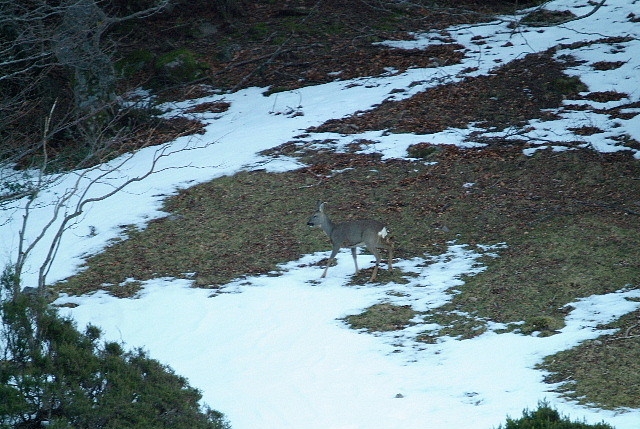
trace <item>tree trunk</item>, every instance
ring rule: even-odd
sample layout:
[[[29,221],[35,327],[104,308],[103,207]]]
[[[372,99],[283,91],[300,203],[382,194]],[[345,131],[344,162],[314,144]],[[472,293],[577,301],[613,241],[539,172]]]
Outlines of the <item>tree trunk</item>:
[[[111,56],[105,49],[104,34],[112,22],[94,0],[68,0],[61,23],[53,37],[53,51],[60,64],[72,71],[73,76],[72,87],[77,120],[79,119],[87,139],[87,144],[92,147],[92,142],[103,127],[110,119],[109,108],[116,98],[115,92],[116,76]]]

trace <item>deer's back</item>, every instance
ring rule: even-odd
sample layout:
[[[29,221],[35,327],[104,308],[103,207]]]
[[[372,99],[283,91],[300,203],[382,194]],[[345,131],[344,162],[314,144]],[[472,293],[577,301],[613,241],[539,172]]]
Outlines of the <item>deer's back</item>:
[[[342,246],[353,246],[369,242],[375,242],[380,240],[379,234],[385,227],[384,223],[374,220],[354,220],[352,221],[342,222],[335,225],[330,238],[333,243],[338,243]]]

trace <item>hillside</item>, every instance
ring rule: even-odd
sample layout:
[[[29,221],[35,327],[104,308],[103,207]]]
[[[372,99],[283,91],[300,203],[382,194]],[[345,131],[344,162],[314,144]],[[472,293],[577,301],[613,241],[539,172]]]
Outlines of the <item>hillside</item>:
[[[152,30],[131,29],[130,55],[144,46],[157,57],[176,47],[197,57],[204,74],[158,87],[156,72],[142,65],[130,78],[147,86],[135,95],[169,119],[179,117],[195,134],[176,127],[179,136],[165,145],[148,146],[81,173],[69,174],[37,197],[27,238],[35,237],[56,206],[54,201],[81,178],[89,183],[84,199],[105,194],[130,178],[142,177],[108,198],[93,201],[64,235],[49,276],[59,306],[80,323],[99,325],[110,339],[146,349],[202,390],[204,400],[227,415],[233,428],[490,428],[544,399],[563,412],[592,423],[604,420],[619,429],[634,429],[640,419],[640,157],[639,28],[633,0],[596,3],[560,0],[516,12],[511,3],[468,3],[457,9],[357,2],[351,9],[337,2],[251,2],[244,14],[223,22],[204,12],[190,25],[179,15],[154,17]],[[336,221],[366,216],[386,222],[397,246],[392,272],[383,265],[376,282],[369,283],[373,258],[365,252],[359,254],[360,275],[354,276],[350,252],[343,250],[325,280],[319,278],[331,248],[326,235],[305,225],[318,200],[327,201],[328,212]],[[0,233],[5,254],[15,252],[21,209],[3,211]],[[37,279],[36,267],[49,248],[39,244],[32,253],[25,281]]]

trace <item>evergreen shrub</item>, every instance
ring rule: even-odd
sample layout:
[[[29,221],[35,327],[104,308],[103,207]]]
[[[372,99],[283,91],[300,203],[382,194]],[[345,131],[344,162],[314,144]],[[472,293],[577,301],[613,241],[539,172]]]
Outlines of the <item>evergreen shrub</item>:
[[[532,411],[525,409],[521,418],[516,420],[508,418],[505,426],[500,425],[498,429],[615,429],[604,422],[596,424],[589,424],[582,422],[572,421],[567,417],[561,416],[558,411],[552,408],[546,402],[541,402],[536,410]]]
[[[0,313],[0,428],[84,428],[88,429],[115,428],[228,429],[228,425],[221,413],[200,405],[201,393],[189,385],[186,379],[174,373],[172,369],[151,358],[142,350],[126,351],[119,343],[101,341],[101,331],[93,325],[80,332],[70,318],[60,316],[57,311],[35,296],[14,292],[4,284]]]

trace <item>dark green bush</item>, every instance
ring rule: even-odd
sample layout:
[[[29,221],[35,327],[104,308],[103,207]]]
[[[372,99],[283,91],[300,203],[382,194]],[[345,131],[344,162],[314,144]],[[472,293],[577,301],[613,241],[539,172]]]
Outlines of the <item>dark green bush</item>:
[[[541,402],[535,411],[524,410],[523,415],[520,419],[515,420],[508,418],[505,426],[500,425],[498,429],[615,429],[604,422],[596,424],[589,424],[582,422],[571,421],[568,417],[563,417],[554,409],[549,407],[547,403]]]
[[[189,385],[186,379],[175,374],[172,369],[148,357],[143,350],[127,351],[118,343],[100,341],[101,333],[97,327],[89,326],[84,333],[78,331],[71,319],[60,316],[57,312],[35,297],[22,294],[15,296],[5,288],[0,309],[2,325],[0,335],[0,428],[38,428],[47,425],[54,428],[167,428],[226,429],[228,425],[220,413],[200,405],[201,393]]]

